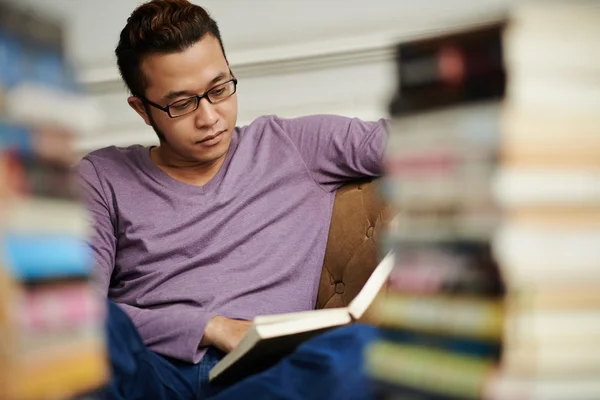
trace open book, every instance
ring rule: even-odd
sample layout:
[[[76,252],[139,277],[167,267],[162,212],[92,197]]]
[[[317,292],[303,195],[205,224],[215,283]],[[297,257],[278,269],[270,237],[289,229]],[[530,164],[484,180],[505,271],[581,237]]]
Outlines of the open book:
[[[283,357],[292,352],[298,345],[312,337],[329,329],[348,324],[361,319],[384,285],[394,266],[394,256],[391,252],[386,255],[373,272],[361,290],[348,306],[343,308],[326,309],[255,317],[247,334],[237,347],[212,368],[209,374],[210,381],[216,384],[226,384],[235,382],[247,376],[261,371],[273,365]]]

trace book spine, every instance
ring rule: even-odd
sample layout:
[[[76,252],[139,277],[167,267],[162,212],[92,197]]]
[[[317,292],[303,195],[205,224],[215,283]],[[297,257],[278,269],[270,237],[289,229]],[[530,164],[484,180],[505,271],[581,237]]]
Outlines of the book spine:
[[[11,365],[7,371],[12,378],[4,389],[8,400],[30,400],[45,398],[68,398],[96,388],[107,381],[109,372],[106,365],[104,346],[94,346],[65,354],[59,358],[48,359],[44,362],[22,362]],[[0,372],[3,372],[1,365]]]
[[[78,187],[76,179],[69,167],[48,163],[41,160],[31,159],[27,159],[20,157],[17,153],[5,152],[0,152],[0,177],[6,184],[3,190],[5,198],[16,197],[44,197],[54,199],[64,199],[77,200],[80,196],[80,191]]]
[[[372,382],[374,389],[378,396],[377,400],[456,400],[456,397],[452,396],[445,396],[440,394],[428,392],[425,390],[421,390],[406,386],[407,385],[398,385],[380,381],[374,380]]]
[[[63,24],[23,8],[19,2],[0,1],[0,247],[2,259],[0,263],[0,399],[7,400],[69,398],[99,387],[107,381],[109,374],[105,341],[103,316],[105,301],[93,300],[91,276],[93,257],[86,241],[90,231],[83,228],[90,223],[81,211],[84,207],[77,200],[74,178],[69,178],[69,170],[77,161],[74,135],[97,127],[99,110],[82,94],[63,46]]]
[[[65,167],[71,167],[77,160],[74,155],[75,149],[75,142],[73,133],[65,129],[51,126],[35,126],[19,125],[6,121],[0,121],[0,148],[4,151],[18,154],[20,158],[27,160],[33,159],[53,165],[61,165]]]
[[[82,326],[102,325],[104,311],[99,299],[87,281],[86,282],[62,287],[51,287],[23,291],[15,305],[19,311],[17,325],[19,330],[34,333],[39,333],[55,331],[64,331]]]
[[[52,21],[45,17],[39,17],[33,13],[24,11],[9,5],[1,4],[0,17],[0,53],[6,54],[6,57],[0,57],[0,85],[9,89],[24,82],[34,82],[57,88],[74,88],[75,84],[70,73],[71,69],[66,60],[64,50],[64,31],[59,21]]]
[[[47,235],[54,235],[87,239],[91,233],[92,227],[90,223],[91,217],[89,211],[79,202],[68,199],[54,199],[47,197],[21,197],[13,199],[5,199],[7,207],[10,211],[3,215],[3,227],[7,235],[14,235],[20,237],[26,237],[30,235],[43,238]]]
[[[0,114],[7,116],[12,120],[27,125],[59,125],[69,129],[73,132],[87,132],[97,127],[101,119],[100,112],[93,101],[80,95],[81,90],[75,80],[72,66],[63,50],[63,30],[58,21],[50,21],[45,18],[38,18],[35,14],[21,11],[6,5],[0,23]]]
[[[398,96],[392,102],[390,109],[391,115],[400,115],[458,104],[502,97],[504,93],[505,77],[502,55],[502,34],[505,24],[500,23],[477,29],[399,44],[397,48],[398,84]]]
[[[382,335],[382,340],[409,345],[413,345],[447,351],[456,354],[495,360],[499,359],[502,345],[498,342],[493,342],[445,336],[446,335],[426,334],[399,329],[392,330],[384,329]]]
[[[501,366],[506,373],[528,377],[544,377],[548,378],[557,377],[585,376],[588,375],[600,376],[600,351],[592,344],[582,346],[571,341],[566,341],[562,347],[553,347],[542,349],[536,348],[535,344],[529,348],[505,349],[502,355],[502,361]]]
[[[388,244],[396,252],[396,265],[389,278],[388,289],[392,292],[400,292],[418,294],[446,294],[450,293],[479,295],[484,296],[499,296],[504,290],[497,265],[493,258],[490,245],[483,241],[469,241],[465,240],[420,242],[413,239],[395,241],[391,239]]]
[[[84,239],[76,237],[52,235],[15,235],[5,234],[2,243],[6,265],[16,278],[24,281],[51,278],[57,278],[65,276],[89,276],[93,263],[93,257],[90,249]]]
[[[378,319],[384,327],[405,329],[417,331],[451,335],[488,340],[498,340],[502,335],[503,329],[504,305],[502,301],[482,298],[459,298],[444,296],[413,296],[396,293],[390,293],[387,297],[379,302],[377,307]]]
[[[366,351],[366,369],[377,380],[401,386],[405,386],[419,390],[424,390],[438,395],[471,399],[479,399],[484,387],[494,370],[494,363],[476,358],[451,354],[443,351],[428,349],[424,347],[410,346],[389,342],[380,341],[371,345]]]
[[[4,152],[18,153],[24,156],[35,156],[33,132],[28,128],[5,121],[0,121],[0,149]]]
[[[583,284],[570,287],[566,286],[562,288],[553,286],[543,288],[522,290],[514,289],[507,294],[506,301],[507,309],[530,311],[536,310],[545,311],[565,311],[575,309],[582,311],[588,310],[590,311],[600,309],[600,293],[595,285],[589,284],[587,285]]]
[[[600,280],[600,272],[598,268],[600,261],[600,233],[595,229],[586,227],[565,229],[557,228],[547,228],[507,222],[498,229],[493,240],[493,248],[507,281],[511,287],[517,289],[534,285],[552,284],[556,287],[560,284],[569,286],[597,284]],[[580,181],[576,186],[586,185],[585,181]],[[563,265],[570,265],[567,270]],[[538,186],[535,190],[540,190]]]
[[[21,164],[24,171],[23,174],[26,181],[25,195],[61,199],[70,199],[74,200],[78,199],[80,195],[76,178],[70,168],[64,166],[42,162],[35,160],[30,160],[22,159]]]

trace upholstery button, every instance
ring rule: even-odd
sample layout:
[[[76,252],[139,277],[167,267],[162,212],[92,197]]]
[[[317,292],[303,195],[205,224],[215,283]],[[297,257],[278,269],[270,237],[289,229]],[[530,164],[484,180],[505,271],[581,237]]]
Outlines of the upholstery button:
[[[335,283],[335,293],[340,295],[344,293],[345,289],[345,284],[342,282],[340,281]]]
[[[373,235],[374,228],[373,226],[369,226],[369,228],[367,230],[366,234],[367,238],[371,238]]]

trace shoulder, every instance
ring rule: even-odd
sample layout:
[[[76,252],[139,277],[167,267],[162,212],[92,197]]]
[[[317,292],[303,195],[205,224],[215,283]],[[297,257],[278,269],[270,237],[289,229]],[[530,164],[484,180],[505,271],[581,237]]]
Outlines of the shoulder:
[[[85,155],[79,163],[78,168],[80,174],[85,175],[93,172],[98,175],[99,179],[103,175],[111,175],[115,173],[119,174],[128,169],[137,163],[137,156],[144,147],[140,145],[134,145],[129,147],[122,147],[110,146],[96,150]]]
[[[87,161],[95,166],[104,168],[111,167],[115,168],[121,165],[135,162],[138,154],[144,147],[140,145],[133,145],[128,147],[121,147],[111,146],[99,149],[89,153],[83,157],[82,161]]]
[[[104,163],[117,161],[121,160],[123,161],[132,158],[137,151],[144,146],[138,145],[133,145],[128,147],[121,147],[111,146],[102,148],[91,152],[86,155],[82,158],[91,161],[89,162],[98,163]]]
[[[248,124],[236,128],[239,132],[241,136],[262,134],[269,130],[278,129],[278,121],[279,117],[275,115],[265,115],[258,117]]]
[[[258,144],[260,142],[277,140],[277,138],[282,138],[286,136],[283,128],[280,122],[280,118],[274,115],[265,115],[257,118],[248,124],[236,127],[235,132],[237,135],[240,144],[245,147]]]
[[[347,127],[349,123],[355,119],[338,115],[322,114],[311,115],[287,118],[276,115],[267,115],[256,118],[253,122],[245,126],[238,128],[241,136],[252,136],[270,134],[276,133],[289,135],[291,133],[309,130],[319,130],[328,129],[332,130]]]

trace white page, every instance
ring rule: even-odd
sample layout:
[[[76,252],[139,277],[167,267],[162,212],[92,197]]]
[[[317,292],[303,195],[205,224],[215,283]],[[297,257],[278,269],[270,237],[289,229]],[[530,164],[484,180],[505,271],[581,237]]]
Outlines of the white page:
[[[253,320],[253,325],[260,325],[278,323],[289,321],[310,318],[308,319],[316,318],[320,318],[322,314],[326,316],[329,314],[333,315],[337,315],[343,309],[347,314],[348,310],[344,307],[345,308],[335,308],[325,309],[311,310],[292,313],[288,313],[267,315],[256,316]]]
[[[371,304],[386,282],[395,265],[395,258],[394,254],[391,250],[380,262],[356,297],[351,301],[348,307],[350,313],[354,319],[360,319]]]

